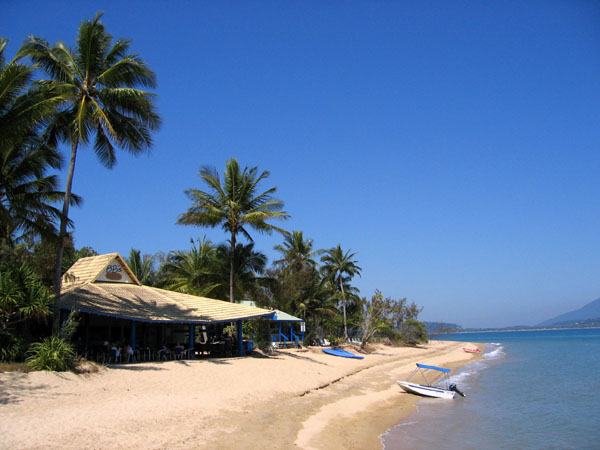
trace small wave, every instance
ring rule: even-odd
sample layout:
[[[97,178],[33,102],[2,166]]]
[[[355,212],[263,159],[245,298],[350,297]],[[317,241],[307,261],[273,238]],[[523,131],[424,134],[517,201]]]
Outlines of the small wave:
[[[504,357],[505,356],[505,352],[503,351],[504,347],[500,344],[491,344],[494,345],[499,345],[494,349],[488,352],[487,352],[483,355],[484,359],[490,360],[491,359],[499,359]]]
[[[455,373],[449,377],[450,382],[456,383],[456,384],[469,387],[470,379],[489,367],[490,362],[506,357],[501,344],[489,344],[486,351],[483,355],[483,359],[477,360],[469,363],[461,368]]]
[[[386,438],[393,437],[394,433],[395,430],[400,429],[404,427],[408,427],[413,426],[419,424],[419,421],[407,421],[396,425],[387,430],[386,432],[378,436],[382,445],[382,450],[386,450],[385,442]]]

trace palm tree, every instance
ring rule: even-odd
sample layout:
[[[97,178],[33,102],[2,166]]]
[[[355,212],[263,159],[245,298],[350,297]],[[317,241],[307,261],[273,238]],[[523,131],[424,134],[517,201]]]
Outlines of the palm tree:
[[[45,174],[49,168],[58,169],[61,164],[60,156],[54,149],[40,141],[39,132],[44,120],[52,114],[61,100],[54,92],[36,85],[30,86],[35,66],[26,66],[14,60],[5,65],[4,52],[7,40],[0,38],[0,241],[12,247],[17,241],[38,236],[48,238],[57,234],[56,224],[61,217],[60,211],[52,205],[61,199],[64,194],[56,190],[57,181],[56,176]],[[80,199],[73,197],[72,202],[77,203]]]
[[[197,247],[193,239],[191,240],[192,248],[190,251],[174,251],[169,253],[167,260],[160,269],[160,276],[164,281],[161,285],[167,289],[194,295],[205,296],[213,295],[214,291],[222,287],[222,283],[219,279],[218,271],[217,250],[210,240],[207,240],[205,236],[201,242],[199,239]]]
[[[145,285],[153,286],[156,273],[154,267],[155,255],[144,254],[142,257],[140,250],[131,249],[129,255],[126,259],[126,263],[140,282]]]
[[[234,262],[234,298],[240,299],[249,293],[254,293],[269,279],[262,276],[265,272],[265,268],[267,263],[267,257],[261,252],[255,251],[253,243],[244,244],[236,243]],[[220,269],[218,273],[225,278],[230,278],[230,269],[229,265],[230,255],[230,249],[227,245],[223,244],[218,246],[217,251],[217,259],[220,263]],[[216,298],[227,298],[226,292]],[[227,281],[225,279],[221,286],[227,286]]]
[[[56,152],[41,144],[31,137],[28,142],[0,150],[0,240],[12,248],[14,243],[39,236],[45,239],[50,239],[58,234],[56,225],[62,216],[60,210],[53,205],[61,200],[65,193],[56,190],[57,181],[56,176],[46,174],[47,168],[57,168],[61,163]],[[72,205],[80,202],[79,197],[73,195],[70,200]]]
[[[322,253],[322,250],[313,250],[313,240],[309,238],[305,240],[302,231],[293,231],[290,233],[284,233],[284,241],[282,245],[277,245],[273,248],[282,254],[283,258],[274,262],[275,265],[287,266],[291,269],[300,269],[308,266],[315,267],[317,263],[313,258],[316,255]]]
[[[102,14],[98,13],[92,21],[86,20],[80,25],[75,50],[70,50],[62,41],[50,46],[46,40],[33,36],[27,39],[19,52],[18,57],[29,57],[43,69],[51,78],[42,82],[51,86],[62,94],[64,103],[48,127],[46,136],[50,142],[65,141],[71,145],[70,161],[67,177],[60,229],[60,242],[58,247],[55,280],[56,299],[54,306],[54,331],[58,326],[58,320],[62,254],[67,230],[67,220],[77,151],[80,144],[89,144],[93,137],[93,148],[101,163],[108,168],[113,167],[116,161],[115,148],[121,148],[136,155],[149,149],[152,142],[150,132],[159,128],[160,120],[153,102],[154,95],[140,88],[156,87],[155,75],[137,54],[128,54],[131,41],[120,39],[113,43],[113,39],[100,21]]]
[[[230,233],[229,248],[230,261],[229,300],[234,301],[235,260],[236,238],[239,232],[252,242],[248,227],[269,234],[273,231],[283,232],[284,231],[268,222],[273,219],[285,220],[290,216],[282,210],[283,202],[271,196],[276,192],[276,187],[271,188],[259,194],[256,193],[258,183],[270,175],[268,171],[258,172],[258,167],[240,169],[238,161],[234,158],[226,162],[226,168],[222,183],[216,168],[204,167],[200,169],[199,176],[208,185],[208,191],[190,189],[185,192],[192,201],[192,206],[178,218],[177,224],[215,227],[220,225],[224,231]]]
[[[321,260],[324,264],[323,271],[326,277],[331,279],[331,281],[339,286],[342,300],[344,325],[344,340],[348,340],[347,320],[346,309],[346,302],[344,286],[348,282],[356,275],[360,275],[362,269],[356,265],[357,261],[351,259],[357,254],[351,253],[349,249],[345,254],[338,243],[338,247],[327,250]]]

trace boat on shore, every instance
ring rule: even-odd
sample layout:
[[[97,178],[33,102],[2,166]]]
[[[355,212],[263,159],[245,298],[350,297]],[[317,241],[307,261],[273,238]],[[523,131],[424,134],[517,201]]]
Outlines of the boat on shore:
[[[344,350],[342,349],[335,349],[337,348],[331,349],[326,348],[322,350],[324,353],[329,354],[335,356],[349,358],[359,359],[363,359],[364,357]]]
[[[406,381],[397,380],[398,385],[406,392],[427,397],[449,399],[453,399],[457,394],[463,396],[467,395],[460,391],[454,383],[449,383],[448,375],[451,371],[451,369],[444,368],[417,363],[417,367],[409,376]],[[422,384],[411,381],[418,373],[424,381]],[[443,380],[444,386],[434,385]]]
[[[470,353],[475,353],[480,354],[482,353],[481,350],[480,350],[476,348],[475,349],[469,348],[464,348],[463,346],[463,351]]]

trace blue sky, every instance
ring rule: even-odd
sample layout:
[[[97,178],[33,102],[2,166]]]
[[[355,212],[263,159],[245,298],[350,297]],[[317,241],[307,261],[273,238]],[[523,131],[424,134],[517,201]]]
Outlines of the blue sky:
[[[150,253],[190,248],[189,239],[206,236],[218,244],[226,239],[222,231],[178,226],[175,221],[190,205],[184,189],[201,187],[197,174],[203,164],[222,170],[226,160],[236,156],[240,163],[272,172],[263,187],[275,186],[292,218],[284,225],[287,230],[303,230],[319,249],[340,245],[355,252],[363,273],[354,283],[366,297],[377,289],[394,298],[407,297],[424,308],[420,319],[453,322],[472,328],[536,323],[600,297],[600,182],[600,3],[580,1],[408,2],[396,1],[257,1],[223,2],[189,1],[69,2],[26,1],[4,4],[0,22],[0,35],[10,39],[8,54],[12,56],[29,33],[73,46],[79,22],[104,10],[103,22],[112,36],[133,39],[132,46],[158,75],[158,106],[164,122],[150,155],[134,158],[122,152],[113,171],[102,167],[88,148],[79,150],[73,190],[86,200],[81,208],[72,210],[77,247],[91,246],[100,253],[116,251],[126,255],[132,247]],[[273,260],[281,236],[255,236],[256,247]]]

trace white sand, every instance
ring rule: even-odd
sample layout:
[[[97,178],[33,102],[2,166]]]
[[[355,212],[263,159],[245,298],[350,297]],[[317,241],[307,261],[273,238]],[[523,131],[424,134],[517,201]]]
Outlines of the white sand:
[[[478,356],[461,351],[464,343],[436,341],[422,348],[396,348],[380,346],[362,360],[342,358],[326,355],[318,348],[279,351],[272,357],[227,358],[124,365],[103,369],[101,373],[88,375],[62,374],[42,372],[0,374],[0,449],[95,448],[248,448],[286,449],[291,448],[381,448],[377,436],[412,412],[418,397],[403,393],[394,380],[407,376],[417,362],[455,367]]]

